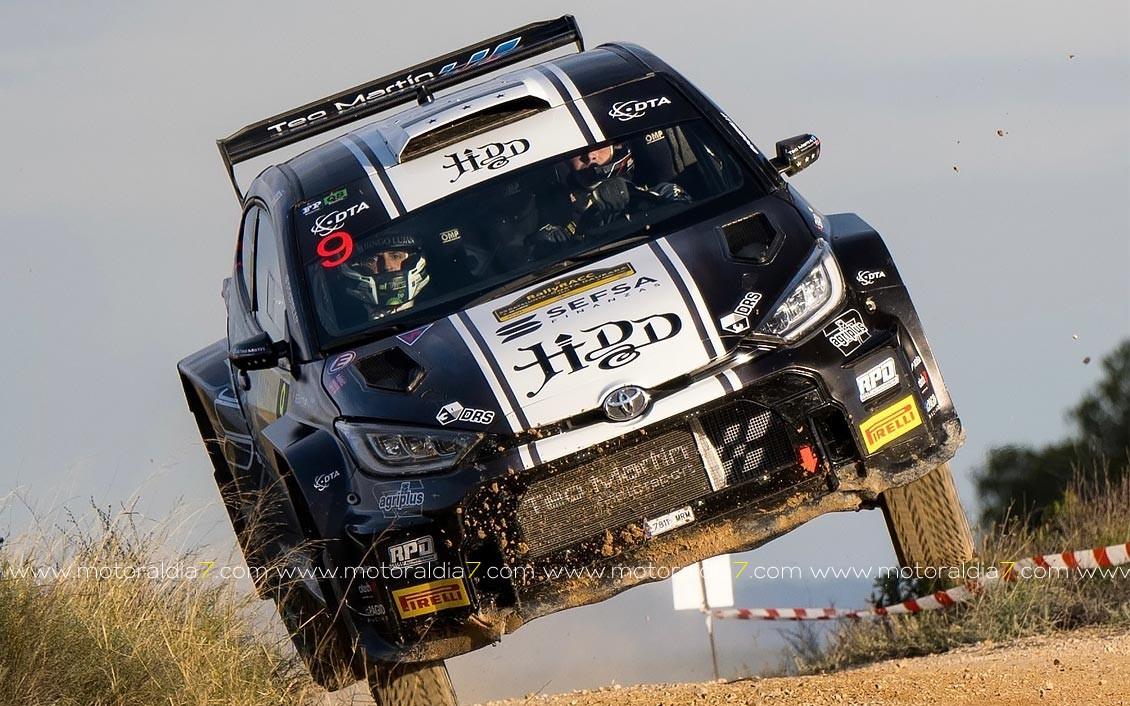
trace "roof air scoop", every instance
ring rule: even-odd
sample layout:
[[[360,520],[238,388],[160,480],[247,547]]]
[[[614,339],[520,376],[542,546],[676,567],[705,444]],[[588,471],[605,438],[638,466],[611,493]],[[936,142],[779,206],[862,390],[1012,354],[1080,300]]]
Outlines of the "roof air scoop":
[[[481,104],[480,110],[474,110],[477,106],[470,104],[470,110],[463,110],[464,106],[453,106],[447,122],[437,127],[413,134],[405,143],[399,154],[399,161],[403,162],[418,156],[437,150],[466,138],[525,118],[533,114],[551,107],[548,101],[532,95],[525,95],[491,104]],[[429,118],[430,123],[443,123],[444,114]],[[405,126],[406,130],[422,126],[418,124]]]

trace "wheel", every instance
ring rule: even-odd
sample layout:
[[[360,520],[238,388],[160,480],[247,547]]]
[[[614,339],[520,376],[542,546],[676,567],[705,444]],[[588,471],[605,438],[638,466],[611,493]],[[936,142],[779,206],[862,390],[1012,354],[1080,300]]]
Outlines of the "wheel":
[[[960,503],[949,464],[943,464],[925,476],[907,485],[888,490],[881,495],[881,503],[888,528],[898,559],[903,566],[940,567],[954,567],[970,561],[974,555],[974,545],[968,521]]]
[[[276,599],[278,611],[296,649],[315,683],[328,691],[334,691],[347,687],[364,677],[352,646],[330,615],[303,590],[293,588]]]
[[[432,662],[370,665],[368,675],[371,692],[377,706],[459,706],[444,662],[440,660]]]

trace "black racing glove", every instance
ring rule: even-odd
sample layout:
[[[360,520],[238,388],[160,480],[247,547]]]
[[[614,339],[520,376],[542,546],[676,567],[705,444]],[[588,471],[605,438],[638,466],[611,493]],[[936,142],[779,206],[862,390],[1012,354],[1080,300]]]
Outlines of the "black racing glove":
[[[649,190],[659,196],[662,200],[673,202],[688,202],[692,199],[687,192],[675,183],[659,183],[649,188]]]
[[[592,208],[603,214],[616,214],[626,209],[630,199],[630,189],[635,188],[622,177],[612,177],[602,182],[590,192],[591,204]]]
[[[554,224],[547,224],[531,235],[531,239],[536,243],[557,244],[568,242],[578,237],[568,229]]]

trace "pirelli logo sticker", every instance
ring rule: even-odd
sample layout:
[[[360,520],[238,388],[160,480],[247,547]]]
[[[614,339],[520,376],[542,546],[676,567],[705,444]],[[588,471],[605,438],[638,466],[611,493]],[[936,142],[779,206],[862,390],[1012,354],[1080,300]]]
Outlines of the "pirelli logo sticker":
[[[913,396],[908,395],[865,420],[859,427],[863,436],[867,453],[871,454],[908,433],[923,423]]]
[[[568,276],[548,283],[525,294],[506,306],[492,312],[496,320],[502,323],[542,307],[562,300],[575,294],[587,291],[634,274],[636,270],[629,262],[614,267],[587,271]]]
[[[469,597],[462,579],[454,578],[431,582],[408,588],[393,591],[393,598],[400,616],[404,618],[412,618],[441,611],[470,605]]]

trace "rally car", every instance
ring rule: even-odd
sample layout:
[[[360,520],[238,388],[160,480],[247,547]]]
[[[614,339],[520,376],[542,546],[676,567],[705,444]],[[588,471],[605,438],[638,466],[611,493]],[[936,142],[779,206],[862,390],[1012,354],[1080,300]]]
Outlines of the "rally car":
[[[607,44],[586,52],[572,16],[526,26],[251,125],[218,143],[243,210],[232,277],[224,283],[228,336],[179,362],[179,375],[215,469],[215,479],[261,596],[273,598],[315,680],[332,689],[367,676],[378,704],[455,703],[443,660],[493,643],[534,617],[601,600],[709,556],[752,549],[825,512],[883,508],[901,561],[942,564],[970,556],[969,531],[946,464],[963,440],[960,423],[903,281],[880,235],[856,214],[823,215],[784,180],[817,160],[821,142],[808,134],[780,141],[772,157],[761,152],[724,112],[658,57],[632,44]],[[236,164],[405,104],[411,104],[264,170],[242,191]],[[593,567],[585,579],[563,578],[562,568]]]

